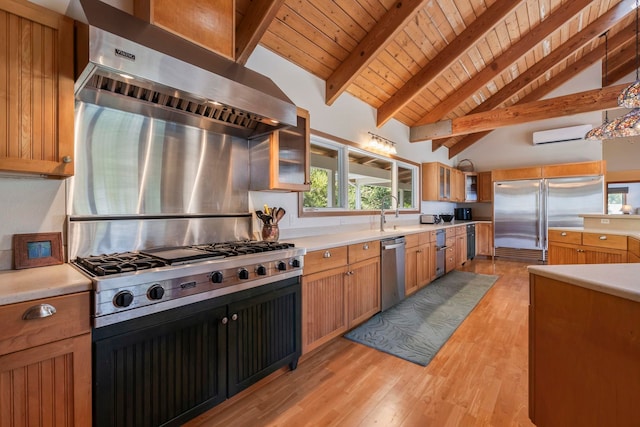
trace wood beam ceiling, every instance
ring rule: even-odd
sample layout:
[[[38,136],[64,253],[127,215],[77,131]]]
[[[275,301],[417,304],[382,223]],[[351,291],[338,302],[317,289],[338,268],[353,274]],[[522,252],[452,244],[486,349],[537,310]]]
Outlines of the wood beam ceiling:
[[[413,125],[418,126],[443,119],[458,106],[476,93],[499,74],[510,67],[521,57],[540,43],[563,24],[585,8],[592,0],[578,0],[570,2],[556,11],[529,32],[502,54],[466,83],[437,105]]]
[[[598,18],[583,30],[572,37],[560,47],[552,51],[545,57],[531,66],[523,73],[469,113],[471,114],[486,112],[498,107],[515,95],[530,84],[576,51],[594,40],[633,11],[634,0],[623,0]],[[411,135],[424,135],[427,129],[421,130],[422,126],[431,126],[429,125],[411,127]],[[444,144],[444,141],[431,143],[434,151]],[[410,141],[415,142],[419,141],[412,137]],[[460,134],[466,134],[474,132],[463,132]],[[554,117],[550,115],[546,118]]]
[[[331,105],[347,88],[398,33],[404,30],[408,20],[412,19],[415,13],[425,5],[428,0],[420,1],[397,1],[368,33],[349,55],[337,68],[326,81],[326,90],[325,101],[327,105]]]
[[[284,3],[285,0],[264,0],[255,3],[248,11],[236,28],[235,37],[235,61],[243,65],[247,62],[248,58],[255,49],[261,39],[276,16],[277,12]]]
[[[540,99],[555,89],[559,87],[584,70],[604,57],[606,52],[604,44],[601,44],[595,49],[570,66],[566,68],[551,79],[542,84],[528,95],[520,99],[517,105],[535,101]],[[486,131],[477,133],[469,134],[449,148],[449,158],[456,156],[482,138],[488,135],[492,131]],[[611,50],[623,45],[629,40],[633,40],[635,36],[635,25],[633,22],[609,40],[609,49]],[[446,145],[450,142],[446,140],[437,140],[439,146]]]
[[[498,0],[484,12],[457,37],[442,50],[422,69],[415,75],[390,98],[377,109],[377,126],[380,127],[417,96],[436,78],[481,38],[487,34],[494,26],[500,22],[523,1]]]
[[[619,94],[629,84],[623,84],[539,101],[478,113],[471,114],[446,121],[450,123],[448,135],[442,135],[443,125],[434,130],[440,134],[429,134],[430,128],[424,126],[419,129],[415,128],[411,129],[411,140],[421,140],[430,139],[435,136],[453,136],[484,131],[515,124],[520,124],[545,119],[551,117],[558,117],[600,110],[617,106],[617,98]]]

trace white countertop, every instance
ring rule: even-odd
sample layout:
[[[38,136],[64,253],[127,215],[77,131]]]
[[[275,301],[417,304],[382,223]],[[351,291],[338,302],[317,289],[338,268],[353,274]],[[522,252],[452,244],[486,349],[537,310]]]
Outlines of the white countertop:
[[[303,247],[310,251],[326,249],[346,245],[360,243],[372,240],[379,240],[423,232],[459,226],[464,226],[471,223],[492,223],[489,221],[460,221],[444,224],[421,224],[400,226],[396,228],[392,226],[387,227],[384,232],[377,230],[358,230],[350,232],[336,233],[329,228],[327,229],[326,234],[303,237],[284,239],[287,242],[294,243],[296,247]]]
[[[44,298],[91,290],[92,286],[90,279],[68,264],[63,264],[52,266],[40,267],[18,270],[12,270],[0,271],[0,305],[10,304]]]
[[[581,264],[540,266],[534,265],[527,267],[530,273],[557,280],[581,287],[635,301],[640,302],[640,263],[622,263],[620,264]]]

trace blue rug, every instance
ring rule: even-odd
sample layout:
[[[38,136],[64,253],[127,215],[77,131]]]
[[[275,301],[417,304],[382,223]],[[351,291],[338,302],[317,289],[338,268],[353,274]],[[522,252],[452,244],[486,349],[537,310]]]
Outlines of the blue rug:
[[[351,340],[415,363],[426,366],[490,288],[497,280],[499,276],[479,274],[454,270],[426,286],[388,310],[377,314],[360,326],[348,332],[344,336]]]

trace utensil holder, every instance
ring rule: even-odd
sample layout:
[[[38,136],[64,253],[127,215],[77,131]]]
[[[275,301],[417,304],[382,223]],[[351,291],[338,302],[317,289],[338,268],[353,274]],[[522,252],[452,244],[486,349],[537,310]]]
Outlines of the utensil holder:
[[[277,224],[264,224],[261,233],[263,242],[264,241],[274,242],[278,241],[279,237],[279,228]]]

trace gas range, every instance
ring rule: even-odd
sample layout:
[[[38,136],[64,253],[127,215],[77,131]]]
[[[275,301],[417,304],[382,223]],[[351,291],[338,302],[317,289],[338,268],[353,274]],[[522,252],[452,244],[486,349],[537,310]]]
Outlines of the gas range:
[[[289,243],[253,241],[240,241],[154,249],[76,258],[71,263],[91,277],[93,284],[93,317],[94,327],[100,327],[243,290],[301,275],[305,250]]]

